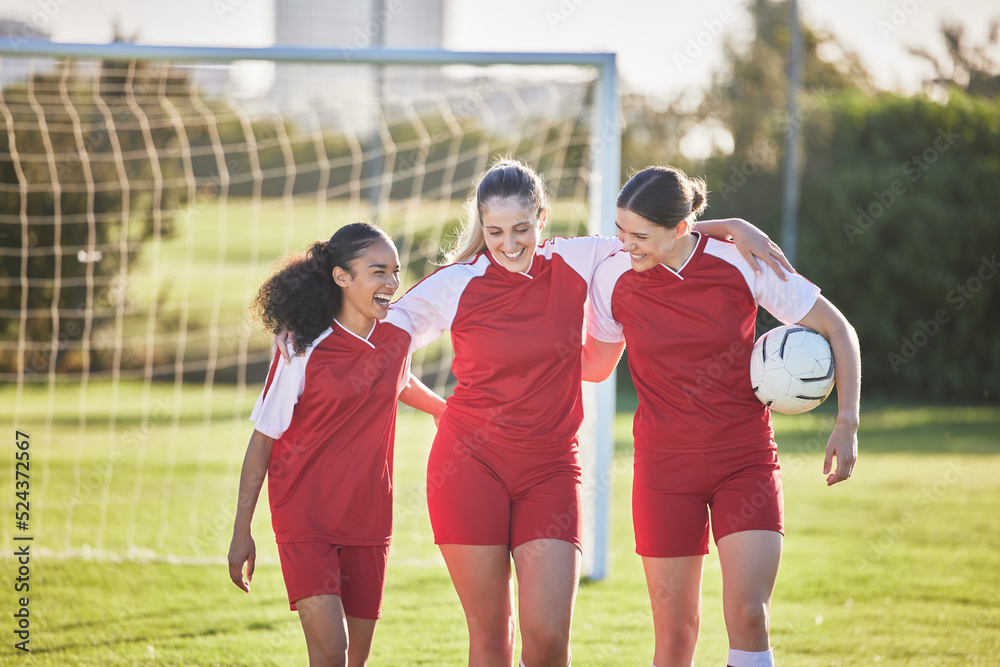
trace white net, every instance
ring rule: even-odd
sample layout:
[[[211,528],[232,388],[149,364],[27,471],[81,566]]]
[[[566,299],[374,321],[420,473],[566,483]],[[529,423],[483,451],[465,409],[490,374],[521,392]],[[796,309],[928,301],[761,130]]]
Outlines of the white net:
[[[15,523],[12,501],[1,501],[4,539],[31,533],[40,553],[113,559],[222,560],[228,546],[242,454],[251,429],[246,417],[266,374],[270,340],[244,316],[250,299],[276,259],[359,219],[376,220],[395,239],[404,269],[404,290],[433,270],[474,180],[498,154],[517,154],[543,173],[553,200],[552,233],[586,233],[594,73],[586,69],[530,67],[435,68],[426,71],[417,84],[394,69],[357,65],[304,65],[250,68],[250,79],[274,77],[277,84],[248,92],[234,85],[239,66],[4,57],[0,61],[0,383],[9,429],[31,434],[31,522]],[[441,393],[449,388],[450,349],[444,339],[414,355],[414,371]]]

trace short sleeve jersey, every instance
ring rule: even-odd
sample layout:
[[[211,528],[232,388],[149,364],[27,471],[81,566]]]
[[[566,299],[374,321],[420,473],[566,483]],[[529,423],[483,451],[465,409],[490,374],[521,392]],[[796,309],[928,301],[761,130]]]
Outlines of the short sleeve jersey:
[[[622,247],[618,239],[597,236],[552,239],[537,247],[530,269],[523,273],[509,272],[486,250],[468,262],[448,265],[431,274],[394,303],[386,320],[413,332],[413,349],[427,344],[449,329],[454,351],[452,369],[458,384],[448,400],[444,418],[462,433],[478,442],[489,442],[506,448],[527,451],[562,448],[573,441],[582,422],[581,365],[584,307],[596,265]]]
[[[754,344],[756,309],[759,304],[785,324],[796,323],[809,312],[818,297],[820,289],[796,273],[786,282],[761,262],[762,276],[758,278],[731,242],[695,232],[698,245],[678,272],[661,264],[641,273],[631,269],[629,253],[622,251],[602,264],[596,272],[588,314],[588,333],[599,341],[616,343],[626,340],[629,367],[640,400],[632,428],[636,448],[648,451],[687,452],[720,450],[742,445],[768,442],[773,435],[769,411],[754,396],[749,378],[750,355]]]
[[[293,356],[289,366],[276,353],[265,386],[251,414],[256,430],[275,439],[267,475],[273,529],[278,543],[317,541],[341,545],[388,545],[392,523],[392,461],[397,398],[409,378],[409,334],[400,328],[377,321],[368,338],[361,338],[335,321],[301,356]]]

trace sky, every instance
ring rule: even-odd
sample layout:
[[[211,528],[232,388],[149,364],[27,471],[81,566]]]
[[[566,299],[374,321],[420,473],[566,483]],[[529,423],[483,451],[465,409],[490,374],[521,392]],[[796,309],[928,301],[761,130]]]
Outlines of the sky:
[[[621,76],[628,89],[651,95],[671,97],[690,90],[703,90],[722,63],[722,44],[728,39],[747,41],[750,24],[745,1],[703,0],[682,3],[672,0],[506,0],[497,3],[478,0],[446,0],[445,48],[457,50],[548,51],[600,51],[617,53]],[[116,19],[126,35],[136,34],[141,44],[265,46],[273,43],[273,0],[0,0],[0,18],[20,18],[40,26],[61,42],[107,42]],[[1000,3],[990,0],[800,0],[800,13],[809,26],[832,33],[847,48],[856,52],[880,88],[912,93],[931,72],[928,65],[908,54],[908,47],[924,46],[937,53],[944,53],[939,27],[944,20],[964,25],[973,43],[984,43],[991,18],[1000,19]]]

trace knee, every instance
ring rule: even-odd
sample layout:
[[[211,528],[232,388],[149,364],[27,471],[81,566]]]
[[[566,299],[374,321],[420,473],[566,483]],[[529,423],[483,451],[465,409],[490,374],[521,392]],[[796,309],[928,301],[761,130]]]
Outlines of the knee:
[[[512,654],[514,645],[515,629],[513,617],[499,618],[475,618],[467,617],[471,645],[479,653],[496,656],[504,656]]]
[[[522,627],[522,647],[523,661],[526,667],[564,667],[569,662],[570,654],[569,646],[570,642],[568,631],[552,627]]]
[[[730,615],[729,621],[734,627],[730,630],[747,637],[766,637],[769,630],[769,617],[767,604],[761,601],[747,601],[735,606]]]
[[[693,609],[690,613],[673,614],[667,622],[658,622],[654,616],[655,634],[655,641],[659,651],[663,651],[668,655],[692,655],[697,642],[700,629],[700,613]]]
[[[348,663],[348,649],[347,645],[340,641],[331,639],[332,640],[315,643],[308,647],[309,661],[310,667],[346,667]]]
[[[364,667],[368,664],[368,660],[370,656],[370,645],[366,648],[359,648],[351,643],[347,652],[347,667]]]
[[[652,606],[653,620],[655,628],[657,634],[675,634],[679,637],[692,636],[697,637],[701,618],[699,604],[672,604],[654,600]]]

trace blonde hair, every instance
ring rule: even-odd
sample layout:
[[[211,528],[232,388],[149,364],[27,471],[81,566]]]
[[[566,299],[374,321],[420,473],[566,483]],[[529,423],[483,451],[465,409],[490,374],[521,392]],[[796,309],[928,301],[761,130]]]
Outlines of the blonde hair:
[[[545,186],[540,176],[527,164],[508,155],[497,160],[483,176],[465,205],[465,216],[458,231],[455,244],[445,252],[445,263],[468,261],[486,249],[486,245],[482,217],[493,201],[513,199],[523,205],[526,210],[531,210],[536,218],[549,208]]]

